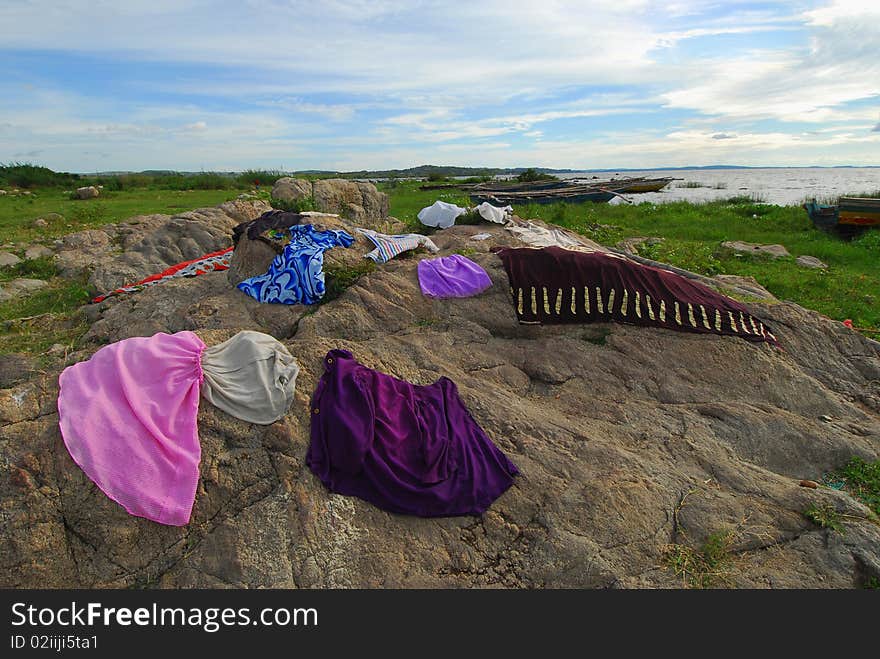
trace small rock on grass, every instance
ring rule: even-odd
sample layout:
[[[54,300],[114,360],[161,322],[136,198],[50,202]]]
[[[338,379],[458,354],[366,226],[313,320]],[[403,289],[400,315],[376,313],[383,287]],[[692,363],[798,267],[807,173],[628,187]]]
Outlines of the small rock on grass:
[[[727,249],[742,253],[755,253],[777,258],[790,256],[790,254],[784,246],[779,244],[763,245],[739,241],[727,241],[721,243],[721,247]]]
[[[20,258],[14,254],[7,252],[0,252],[0,267],[7,267],[16,265],[21,262]]]
[[[796,263],[803,267],[815,269],[827,269],[828,265],[815,257],[807,255],[797,256]]]
[[[26,249],[24,255],[26,260],[32,260],[44,257],[51,257],[54,253],[52,250],[42,245],[32,245]]]
[[[0,302],[4,302],[13,298],[27,296],[49,285],[46,281],[38,279],[18,278],[5,283],[0,288]]]

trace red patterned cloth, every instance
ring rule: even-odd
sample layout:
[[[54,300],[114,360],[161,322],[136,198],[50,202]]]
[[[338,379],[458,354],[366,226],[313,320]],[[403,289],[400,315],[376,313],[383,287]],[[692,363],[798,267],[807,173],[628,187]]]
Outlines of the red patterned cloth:
[[[214,271],[228,270],[234,247],[230,247],[204,255],[196,259],[176,264],[159,273],[150,276],[138,282],[121,287],[93,299],[91,303],[99,303],[111,296],[123,293],[138,291],[146,287],[161,283],[171,279],[182,277],[192,277]]]

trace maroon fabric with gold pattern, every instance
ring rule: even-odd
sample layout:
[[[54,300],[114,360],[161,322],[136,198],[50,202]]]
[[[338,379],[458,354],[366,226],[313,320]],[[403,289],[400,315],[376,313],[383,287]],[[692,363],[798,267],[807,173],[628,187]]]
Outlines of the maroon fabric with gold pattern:
[[[555,324],[613,321],[668,328],[672,330],[737,336],[752,341],[764,341],[778,346],[776,338],[762,321],[750,314],[743,305],[696,282],[671,272],[637,263],[621,257],[598,252],[584,252],[555,247],[540,248],[504,248],[497,252],[507,272],[519,322]]]

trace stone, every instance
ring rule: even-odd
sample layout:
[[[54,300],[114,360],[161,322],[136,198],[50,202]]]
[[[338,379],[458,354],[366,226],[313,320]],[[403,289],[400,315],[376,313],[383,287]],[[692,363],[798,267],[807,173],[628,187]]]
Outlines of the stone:
[[[84,186],[76,189],[75,198],[82,200],[94,198],[98,197],[100,193],[96,187],[92,186]]]
[[[614,246],[618,249],[629,254],[638,255],[639,247],[643,245],[652,246],[661,243],[664,239],[660,237],[630,237],[619,242]]]
[[[271,195],[272,198],[287,202],[292,202],[299,201],[311,198],[313,194],[311,181],[304,179],[296,179],[289,177],[282,177],[276,181],[272,188]]]
[[[32,260],[40,258],[49,257],[54,256],[54,251],[42,245],[32,245],[25,250],[24,254],[25,260]]]
[[[272,191],[273,198],[288,202],[292,202],[312,199],[319,212],[341,214],[369,228],[376,228],[372,225],[388,218],[389,204],[387,195],[380,192],[372,183],[339,179],[320,179],[313,182],[305,179],[296,179],[289,177],[283,177],[275,182]]]
[[[727,249],[740,253],[745,253],[765,255],[774,258],[788,257],[790,254],[784,246],[779,244],[763,245],[739,241],[727,241],[721,243],[721,247]]]
[[[827,265],[819,259],[815,257],[807,255],[802,255],[797,257],[796,262],[799,265],[803,267],[815,269],[827,269]]]
[[[0,267],[8,267],[16,265],[21,262],[20,258],[14,254],[7,252],[0,252]]]
[[[32,223],[32,227],[37,229],[46,228],[48,224],[47,220],[43,218],[36,218]]]
[[[54,355],[63,354],[67,351],[67,347],[64,345],[59,343],[55,343],[48,349],[48,353]]]
[[[855,455],[871,461],[880,458],[880,345],[813,311],[783,301],[745,303],[774,331],[784,350],[739,339],[620,324],[533,326],[517,324],[503,267],[494,253],[468,253],[491,277],[493,287],[473,299],[431,300],[421,295],[416,271],[420,253],[399,256],[364,276],[335,299],[315,307],[259,304],[233,287],[223,271],[177,280],[91,306],[94,322],[71,362],[86,359],[106,341],[190,329],[212,346],[246,328],[271,333],[282,341],[301,364],[294,402],[286,417],[267,427],[237,421],[203,400],[199,406],[200,479],[192,520],[186,527],[166,527],[130,515],[99,491],[69,457],[57,430],[58,365],[0,391],[0,504],[4,525],[0,540],[0,587],[344,588],[677,588],[683,583],[663,559],[671,544],[700,548],[715,533],[730,531],[732,560],[724,585],[743,588],[857,588],[880,575],[880,531],[866,507],[844,491],[798,486],[801,480],[814,482]],[[515,484],[480,517],[425,519],[387,513],[353,497],[329,493],[305,464],[310,424],[309,399],[321,375],[323,355],[337,346],[351,350],[363,364],[421,385],[445,376],[453,380],[472,417],[522,471]],[[474,232],[491,233],[493,246],[522,245],[501,227],[454,227],[431,235],[443,255],[466,249]],[[145,235],[193,238],[206,227],[194,222],[186,235],[166,221],[113,239],[132,248],[109,257],[123,264]],[[812,505],[831,505],[840,515],[847,533],[835,534],[810,522],[802,512]],[[363,259],[364,249],[330,249],[325,258]],[[327,226],[354,229],[346,218],[327,219]]]
[[[0,303],[18,297],[27,296],[35,292],[48,286],[47,282],[39,279],[23,278],[17,278],[0,284]]]

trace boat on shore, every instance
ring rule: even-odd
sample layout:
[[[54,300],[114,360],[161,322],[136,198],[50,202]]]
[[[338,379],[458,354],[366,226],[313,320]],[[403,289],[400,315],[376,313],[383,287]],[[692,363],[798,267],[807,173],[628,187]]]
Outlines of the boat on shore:
[[[814,225],[818,228],[845,236],[853,236],[871,227],[880,227],[880,198],[852,197],[841,197],[835,205],[818,203],[815,199],[803,205]]]
[[[654,178],[640,177],[623,178],[606,180],[588,179],[573,179],[569,181],[572,183],[578,183],[584,185],[591,185],[605,188],[612,189],[619,193],[636,194],[650,192],[657,192],[661,190],[674,180],[682,180],[671,177]]]
[[[582,188],[564,188],[528,191],[501,191],[497,190],[474,192],[470,194],[470,199],[476,203],[488,202],[494,205],[535,204],[548,204],[560,202],[568,203],[605,202],[619,194],[615,191],[581,187]]]

